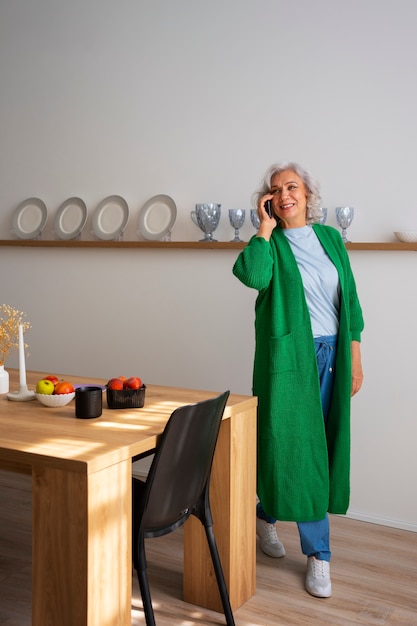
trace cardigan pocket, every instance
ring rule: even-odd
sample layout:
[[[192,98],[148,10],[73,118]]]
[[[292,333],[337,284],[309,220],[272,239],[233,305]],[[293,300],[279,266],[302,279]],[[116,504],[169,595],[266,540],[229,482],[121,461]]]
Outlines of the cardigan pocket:
[[[287,371],[291,371],[296,369],[296,359],[293,332],[280,337],[270,337],[270,373],[281,373]]]

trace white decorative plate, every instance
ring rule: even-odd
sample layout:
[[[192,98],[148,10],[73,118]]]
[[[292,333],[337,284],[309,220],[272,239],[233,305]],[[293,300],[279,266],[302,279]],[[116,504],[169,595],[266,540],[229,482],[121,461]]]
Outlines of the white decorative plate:
[[[166,234],[171,232],[177,217],[177,208],[173,199],[167,195],[161,194],[150,198],[140,210],[138,227],[141,234],[148,240],[160,240],[164,238]]]
[[[63,240],[75,239],[81,232],[87,220],[87,208],[83,200],[77,197],[72,197],[63,202],[58,209],[54,221],[54,230],[58,237]]]
[[[103,240],[113,240],[119,238],[123,233],[127,225],[129,218],[129,208],[127,202],[121,196],[115,195],[111,195],[102,200],[96,208],[94,213],[92,225],[93,231],[97,237]]]
[[[48,215],[47,208],[43,201],[37,198],[29,198],[21,203],[14,211],[12,221],[12,229],[17,236],[22,239],[36,239],[40,236],[46,224]]]

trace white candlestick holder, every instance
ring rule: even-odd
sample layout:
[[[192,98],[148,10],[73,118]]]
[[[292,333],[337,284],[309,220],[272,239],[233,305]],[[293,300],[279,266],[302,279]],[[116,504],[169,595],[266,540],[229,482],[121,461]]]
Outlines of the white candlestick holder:
[[[35,391],[29,390],[26,384],[23,385],[21,384],[18,391],[8,393],[7,396],[8,400],[15,401],[29,401],[35,399]]]
[[[19,391],[15,392],[8,393],[7,398],[13,401],[29,401],[35,399],[35,392],[28,389],[26,382],[26,371],[25,360],[24,347],[25,349],[23,334],[23,326],[19,325],[19,385]]]

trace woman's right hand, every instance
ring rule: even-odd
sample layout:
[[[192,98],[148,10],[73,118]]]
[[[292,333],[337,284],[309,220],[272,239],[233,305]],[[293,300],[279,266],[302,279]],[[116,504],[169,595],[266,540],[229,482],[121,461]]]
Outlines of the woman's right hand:
[[[271,217],[268,214],[265,208],[265,204],[267,200],[273,200],[273,194],[266,194],[259,199],[258,206],[258,215],[260,219],[260,226],[256,235],[265,238],[268,242],[275,227],[276,227],[277,223],[275,216]]]

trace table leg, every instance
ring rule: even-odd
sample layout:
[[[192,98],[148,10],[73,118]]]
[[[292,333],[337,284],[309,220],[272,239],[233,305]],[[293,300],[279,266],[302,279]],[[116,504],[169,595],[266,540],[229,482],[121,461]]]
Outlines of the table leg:
[[[107,623],[116,626],[127,626],[131,624],[131,462],[128,460],[92,474],[88,474],[46,467],[34,466],[32,472],[33,509],[32,626],[102,626]]]
[[[214,523],[213,527],[228,590],[232,609],[236,609],[256,593],[256,539],[255,516],[256,490],[256,409],[249,409],[222,421],[212,471],[210,499]],[[184,599],[188,602],[219,611],[223,611],[204,531],[200,522],[192,516],[185,525],[184,540]]]

